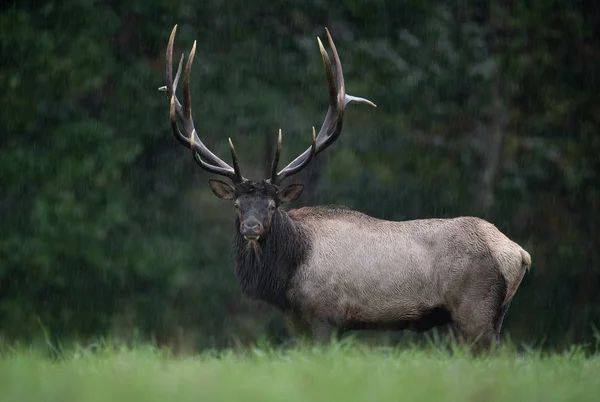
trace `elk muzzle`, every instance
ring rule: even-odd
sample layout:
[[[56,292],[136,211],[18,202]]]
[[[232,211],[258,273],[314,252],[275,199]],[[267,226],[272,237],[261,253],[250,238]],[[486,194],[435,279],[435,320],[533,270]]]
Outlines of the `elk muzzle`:
[[[247,240],[254,241],[258,240],[262,234],[264,229],[263,224],[257,219],[253,217],[249,217],[241,223],[240,228],[240,232]]]

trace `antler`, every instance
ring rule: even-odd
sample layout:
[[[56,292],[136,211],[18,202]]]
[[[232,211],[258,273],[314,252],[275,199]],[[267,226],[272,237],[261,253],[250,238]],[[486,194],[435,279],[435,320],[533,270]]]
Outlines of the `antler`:
[[[303,169],[312,159],[316,155],[331,145],[339,136],[342,130],[344,109],[346,105],[352,102],[367,104],[371,106],[376,107],[374,103],[366,99],[349,95],[345,93],[345,87],[343,73],[341,63],[335,45],[327,28],[325,28],[329,45],[332,51],[335,65],[336,73],[335,80],[329,57],[322,44],[320,38],[317,38],[326,73],[328,83],[329,101],[329,107],[324,121],[318,134],[315,139],[315,131],[313,126],[313,139],[311,147],[306,150],[279,172],[275,174],[281,151],[281,130],[279,133],[278,144],[272,167],[271,183],[276,184],[282,182],[285,178],[297,173]]]
[[[229,143],[233,164],[233,168],[209,150],[198,137],[193,123],[191,108],[190,77],[192,63],[195,55],[196,44],[195,40],[189,55],[185,68],[183,80],[183,104],[181,104],[177,98],[176,93],[177,86],[180,76],[184,55],[182,54],[174,82],[172,74],[173,46],[176,33],[177,25],[175,25],[172,31],[168,44],[166,52],[166,76],[167,86],[159,89],[167,92],[170,102],[170,118],[171,126],[174,136],[181,144],[190,148],[194,158],[199,165],[208,172],[224,176],[232,180],[235,184],[240,183],[246,180],[241,174],[236,153],[230,138]],[[178,119],[187,136],[178,129]]]

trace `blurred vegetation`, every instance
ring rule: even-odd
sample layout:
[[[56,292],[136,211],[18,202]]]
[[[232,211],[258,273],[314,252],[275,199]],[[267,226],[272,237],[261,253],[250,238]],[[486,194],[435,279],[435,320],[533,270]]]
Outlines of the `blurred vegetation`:
[[[312,124],[318,128],[327,108],[325,78],[315,38],[330,28],[342,60],[348,92],[375,101],[377,109],[351,105],[346,115],[343,135],[300,178],[309,188],[296,204],[344,204],[377,217],[396,220],[471,215],[487,218],[531,253],[534,264],[513,301],[504,327],[514,341],[547,346],[594,342],[594,329],[600,327],[600,205],[600,87],[600,3],[591,0],[431,1],[249,1],[84,0],[7,2],[0,13],[1,84],[0,193],[0,337],[34,343],[45,333],[56,339],[110,337],[121,339],[144,338],[185,350],[245,343],[264,337],[278,342],[287,337],[282,317],[264,304],[250,301],[241,296],[232,274],[229,251],[233,222],[232,208],[212,195],[206,183],[208,176],[173,139],[168,124],[168,100],[157,88],[164,84],[164,50],[173,25],[179,24],[176,53],[188,52],[194,39],[199,40],[192,77],[194,117],[207,146],[226,158],[226,138],[230,136],[240,151],[243,173],[256,180],[265,176],[279,127],[284,131],[284,160],[289,160],[308,146]]]
[[[85,350],[66,351],[60,358],[53,361],[30,351],[2,353],[0,359],[0,383],[3,400],[8,402],[75,401],[122,401],[141,400],[149,402],[171,400],[184,401],[213,400],[253,402],[284,401],[397,401],[399,395],[410,401],[431,401],[482,400],[495,402],[514,401],[597,401],[600,390],[600,356],[588,355],[576,346],[561,353],[526,352],[515,358],[513,347],[504,347],[490,356],[471,358],[466,349],[450,345],[422,348],[367,347],[363,344],[343,341],[325,348],[306,347],[286,349],[247,348],[240,350],[209,351],[192,356],[174,357],[162,350],[146,348],[101,348],[92,353]]]

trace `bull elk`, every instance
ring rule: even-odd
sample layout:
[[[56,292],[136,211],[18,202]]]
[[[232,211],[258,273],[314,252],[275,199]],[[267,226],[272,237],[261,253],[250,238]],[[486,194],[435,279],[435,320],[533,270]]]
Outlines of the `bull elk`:
[[[294,322],[309,330],[317,341],[349,330],[376,329],[425,331],[437,325],[452,324],[462,338],[471,344],[487,348],[498,338],[505,313],[531,262],[529,254],[490,223],[476,217],[461,217],[450,219],[428,219],[399,222],[382,220],[343,207],[313,206],[286,211],[280,207],[297,199],[304,188],[299,184],[282,185],[284,180],[300,172],[318,154],[334,143],[340,135],[346,106],[351,102],[376,106],[368,100],[346,94],[341,63],[333,41],[327,29],[326,35],[333,57],[335,76],[327,53],[317,37],[328,83],[329,108],[317,136],[313,126],[311,146],[278,172],[282,140],[280,130],[269,179],[254,182],[242,176],[235,149],[229,139],[232,167],[210,151],[197,135],[191,111],[190,74],[196,46],[195,41],[184,69],[182,104],[175,95],[184,57],[180,60],[175,79],[172,74],[173,46],[177,25],[171,33],[166,52],[166,90],[170,103],[170,125],[176,140],[190,149],[195,160],[205,171],[228,178],[232,184],[212,179],[208,183],[216,196],[232,202],[236,212],[233,248],[235,275],[244,294],[277,307]]]

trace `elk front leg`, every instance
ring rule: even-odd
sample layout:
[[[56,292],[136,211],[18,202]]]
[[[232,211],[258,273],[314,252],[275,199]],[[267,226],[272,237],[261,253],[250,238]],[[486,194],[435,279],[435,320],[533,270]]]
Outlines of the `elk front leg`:
[[[296,336],[302,339],[310,339],[312,331],[312,327],[307,322],[297,315],[291,313],[286,316],[287,320],[288,328],[290,328],[292,333]]]
[[[338,331],[338,327],[333,324],[331,320],[324,318],[318,318],[313,320],[312,325],[312,330],[313,340],[320,345],[324,345],[329,343],[333,337],[337,336]]]

